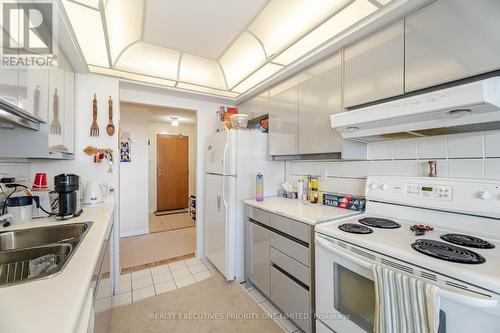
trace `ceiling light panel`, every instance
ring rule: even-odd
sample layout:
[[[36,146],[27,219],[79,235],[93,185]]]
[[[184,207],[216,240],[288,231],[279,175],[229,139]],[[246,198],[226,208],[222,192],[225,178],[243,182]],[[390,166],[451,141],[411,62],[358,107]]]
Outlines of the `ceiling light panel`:
[[[177,88],[189,90],[194,91],[201,92],[214,95],[218,95],[220,96],[234,98],[238,96],[239,94],[237,93],[224,90],[213,89],[211,88],[199,86],[191,84],[185,83],[180,82],[179,84],[178,82]]]
[[[166,86],[172,87],[175,86],[176,81],[169,80],[152,77],[143,75],[116,70],[102,67],[93,66],[89,66],[89,70],[93,73],[117,77],[122,78],[129,80],[149,83],[157,85]]]
[[[278,53],[294,42],[344,6],[349,0],[312,1],[308,0],[271,0],[268,4],[249,27],[248,30],[254,33],[262,42],[266,50],[267,57]]]
[[[84,56],[87,64],[107,67],[109,66],[107,54],[107,50],[100,12],[68,1],[64,1],[64,6]]]
[[[266,79],[270,77],[284,67],[279,65],[268,63],[254,73],[238,85],[232,90],[239,93],[242,93],[246,91],[260,83]]]
[[[109,0],[105,8],[107,28],[109,38],[111,58],[113,62],[115,62],[120,53],[128,46],[132,43],[141,39],[143,23],[144,9],[144,0],[122,1],[124,0]]]
[[[307,53],[341,33],[378,9],[377,7],[367,0],[357,0],[325,22],[277,56],[272,61],[280,64],[287,65],[298,59]]]
[[[93,8],[97,10],[99,10],[99,0],[72,0],[70,1],[75,2],[83,5],[89,7]]]
[[[152,76],[175,80],[177,79],[177,70],[180,56],[180,52],[151,44],[143,42],[138,42],[126,50],[122,55],[116,64],[116,68]]]
[[[182,81],[222,89],[227,89],[221,69],[218,63],[214,60],[209,59],[188,54],[183,54],[180,65],[179,80]]]
[[[266,56],[258,40],[248,32],[243,32],[226,51],[220,59],[220,63],[224,71],[229,88],[232,87],[255,70],[266,61]]]

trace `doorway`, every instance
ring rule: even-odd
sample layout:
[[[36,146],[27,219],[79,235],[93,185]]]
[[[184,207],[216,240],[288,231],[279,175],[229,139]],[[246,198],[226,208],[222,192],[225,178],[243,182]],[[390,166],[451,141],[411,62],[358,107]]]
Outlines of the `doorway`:
[[[192,110],[143,104],[121,102],[120,106],[121,116],[121,132],[127,134],[131,149],[130,161],[120,163],[120,196],[121,228],[120,255],[122,272],[129,272],[192,256],[194,255],[196,243],[196,227],[195,212],[191,213],[191,197],[195,198],[196,192],[197,134],[196,111]]]
[[[157,192],[157,208],[155,213],[160,214],[166,214],[187,213],[189,197],[189,137],[181,135],[157,134]]]

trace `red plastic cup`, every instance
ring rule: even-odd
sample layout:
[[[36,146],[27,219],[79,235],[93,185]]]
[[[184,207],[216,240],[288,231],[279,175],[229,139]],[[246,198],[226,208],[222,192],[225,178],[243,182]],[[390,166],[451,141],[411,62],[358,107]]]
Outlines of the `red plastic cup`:
[[[36,173],[35,176],[33,187],[34,188],[47,188],[47,174],[45,173]]]

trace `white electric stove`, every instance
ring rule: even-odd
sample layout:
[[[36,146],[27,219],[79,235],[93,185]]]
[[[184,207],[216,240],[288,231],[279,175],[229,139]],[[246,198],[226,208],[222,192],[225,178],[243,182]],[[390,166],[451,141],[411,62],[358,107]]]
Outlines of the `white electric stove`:
[[[366,213],[337,221],[318,225],[315,229],[316,267],[316,293],[317,329],[318,333],[334,331],[340,333],[372,332],[375,303],[372,264],[378,263],[425,280],[438,286],[441,297],[440,333],[449,332],[470,332],[480,328],[482,332],[492,333],[500,330],[500,182],[496,182],[420,177],[368,177],[365,194],[367,200]],[[416,224],[433,227],[418,235],[410,228]]]

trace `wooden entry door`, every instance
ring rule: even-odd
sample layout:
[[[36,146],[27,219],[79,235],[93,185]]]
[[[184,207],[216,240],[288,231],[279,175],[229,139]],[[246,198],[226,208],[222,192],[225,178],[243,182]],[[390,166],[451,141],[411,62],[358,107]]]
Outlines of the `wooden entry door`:
[[[158,134],[157,137],[157,210],[160,211],[178,209],[183,209],[188,207],[189,158],[189,138],[185,136]]]

